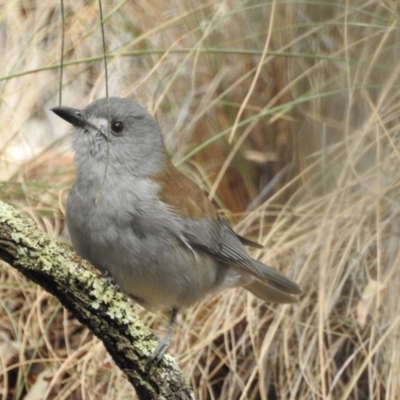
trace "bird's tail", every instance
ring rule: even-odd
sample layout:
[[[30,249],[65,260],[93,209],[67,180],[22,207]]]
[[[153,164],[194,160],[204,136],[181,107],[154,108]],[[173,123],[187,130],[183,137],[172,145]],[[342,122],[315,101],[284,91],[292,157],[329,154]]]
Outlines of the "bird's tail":
[[[261,299],[269,302],[280,303],[294,303],[298,301],[296,297],[273,287],[254,278],[254,281],[249,285],[245,286],[245,289],[248,290],[257,297]]]
[[[258,270],[264,278],[264,280],[254,278],[253,282],[244,287],[256,296],[266,301],[278,303],[293,303],[299,301],[294,295],[302,294],[301,288],[294,282],[282,274],[258,261],[254,260],[253,261],[256,265]]]

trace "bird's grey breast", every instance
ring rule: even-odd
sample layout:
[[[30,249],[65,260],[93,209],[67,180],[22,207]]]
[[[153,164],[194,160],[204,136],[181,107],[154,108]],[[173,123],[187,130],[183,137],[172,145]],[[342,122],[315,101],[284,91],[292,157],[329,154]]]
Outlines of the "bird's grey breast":
[[[129,241],[129,246],[133,249],[140,246],[140,235],[135,235],[135,231],[132,227],[136,216],[141,215],[147,211],[157,188],[152,186],[148,180],[143,180],[129,176],[130,177],[119,176],[113,181],[105,178],[103,185],[99,182],[90,182],[86,179],[77,178],[68,196],[66,211],[67,226],[75,249],[79,255],[91,262],[100,269],[104,269],[101,264],[110,257],[110,250],[114,250],[118,245]]]

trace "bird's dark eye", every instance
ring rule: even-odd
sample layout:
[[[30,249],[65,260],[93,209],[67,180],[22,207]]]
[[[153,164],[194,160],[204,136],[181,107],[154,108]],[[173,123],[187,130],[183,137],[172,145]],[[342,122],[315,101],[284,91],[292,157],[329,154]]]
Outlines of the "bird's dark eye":
[[[120,121],[113,121],[111,124],[111,128],[113,132],[114,133],[118,135],[119,133],[120,135],[124,128],[124,127],[123,123]]]

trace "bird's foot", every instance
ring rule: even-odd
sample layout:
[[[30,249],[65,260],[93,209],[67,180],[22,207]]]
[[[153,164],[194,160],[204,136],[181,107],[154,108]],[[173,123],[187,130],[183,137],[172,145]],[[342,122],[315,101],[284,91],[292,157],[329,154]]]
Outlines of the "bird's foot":
[[[119,286],[114,279],[111,274],[107,271],[106,271],[102,273],[102,276],[105,280],[108,286],[112,286],[118,291],[120,291],[120,287]]]
[[[173,331],[177,316],[177,309],[173,308],[171,311],[171,318],[170,323],[167,334],[164,338],[160,340],[157,347],[150,357],[146,364],[146,369],[148,369],[155,364],[161,361],[161,360],[169,348],[171,344],[172,340]]]
[[[158,345],[154,352],[153,352],[149,358],[149,359],[146,364],[146,369],[148,369],[152,366],[160,362],[161,360],[168,350],[171,344],[171,337],[167,336],[160,340]]]

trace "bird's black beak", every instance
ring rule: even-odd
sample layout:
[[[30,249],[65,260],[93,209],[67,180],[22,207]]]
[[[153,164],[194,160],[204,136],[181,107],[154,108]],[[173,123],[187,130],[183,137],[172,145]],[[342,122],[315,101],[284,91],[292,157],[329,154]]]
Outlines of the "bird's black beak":
[[[86,124],[86,120],[87,119],[83,118],[81,110],[76,109],[68,107],[55,107],[50,110],[52,111],[61,118],[75,126],[80,127],[84,127]]]

